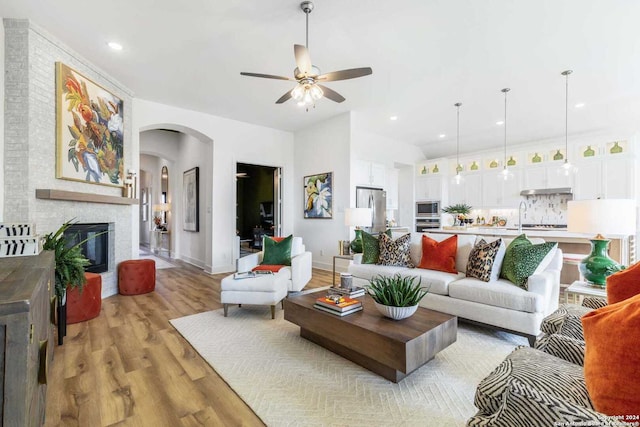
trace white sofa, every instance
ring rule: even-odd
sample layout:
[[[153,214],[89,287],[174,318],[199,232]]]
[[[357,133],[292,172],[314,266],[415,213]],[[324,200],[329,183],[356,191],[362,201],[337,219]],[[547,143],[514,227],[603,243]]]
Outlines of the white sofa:
[[[548,264],[543,270],[529,277],[527,291],[504,279],[490,282],[485,282],[465,276],[468,258],[477,237],[483,237],[488,243],[497,237],[459,234],[456,261],[457,274],[431,270],[361,263],[362,254],[356,255],[347,270],[354,276],[354,283],[364,287],[372,277],[379,275],[389,276],[399,273],[404,276],[415,276],[421,278],[423,286],[430,286],[429,292],[419,304],[423,307],[457,316],[463,319],[527,337],[532,346],[536,336],[540,334],[540,325],[543,318],[558,308],[560,273],[562,266],[562,251],[556,248],[547,259]],[[422,253],[422,233],[411,233],[411,258],[414,265],[419,265]],[[435,240],[441,241],[453,235],[447,234],[424,233]],[[543,243],[543,239],[529,238],[534,244]],[[513,239],[504,239],[507,245]]]

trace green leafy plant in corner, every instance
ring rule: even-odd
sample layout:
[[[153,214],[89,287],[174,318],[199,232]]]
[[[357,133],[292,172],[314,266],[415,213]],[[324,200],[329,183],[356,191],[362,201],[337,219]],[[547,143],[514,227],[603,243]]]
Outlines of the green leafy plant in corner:
[[[422,298],[428,293],[429,289],[421,286],[421,279],[413,276],[403,276],[397,274],[393,276],[385,276],[379,275],[372,278],[367,289],[370,296],[378,303],[383,305],[399,307],[408,307],[417,305]]]
[[[470,213],[472,209],[473,208],[469,205],[462,203],[458,204],[456,204],[448,206],[444,208],[443,207],[443,212],[451,214],[461,214],[466,215]]]
[[[67,221],[55,232],[45,235],[44,240],[43,249],[47,250],[51,250],[55,252],[55,292],[60,302],[65,294],[67,286],[74,287],[78,287],[81,293],[86,280],[84,273],[86,268],[91,262],[81,253],[81,245],[91,238],[86,239],[72,246],[67,247],[68,242],[63,233],[76,222]]]

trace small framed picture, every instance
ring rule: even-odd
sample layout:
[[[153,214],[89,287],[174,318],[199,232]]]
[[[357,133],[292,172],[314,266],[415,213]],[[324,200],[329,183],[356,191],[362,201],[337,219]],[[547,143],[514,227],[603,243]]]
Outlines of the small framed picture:
[[[183,173],[183,229],[186,231],[190,231],[199,232],[199,167],[195,167],[189,170],[188,170]]]

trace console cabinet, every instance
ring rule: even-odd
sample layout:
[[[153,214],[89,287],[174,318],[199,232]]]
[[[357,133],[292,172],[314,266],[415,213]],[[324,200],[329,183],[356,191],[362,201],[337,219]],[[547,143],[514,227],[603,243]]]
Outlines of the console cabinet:
[[[45,411],[46,385],[49,364],[52,360],[53,350],[53,326],[51,312],[54,301],[54,254],[50,251],[45,251],[36,256],[4,258],[0,259],[0,400],[0,424],[6,426],[41,426],[44,422]]]

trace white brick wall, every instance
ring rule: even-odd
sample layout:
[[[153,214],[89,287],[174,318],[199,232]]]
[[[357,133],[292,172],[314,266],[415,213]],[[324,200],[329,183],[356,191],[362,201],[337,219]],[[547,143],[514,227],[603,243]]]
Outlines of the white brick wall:
[[[132,147],[131,127],[132,95],[130,91],[66,46],[29,21],[23,20],[5,19],[5,104],[4,123],[5,127],[4,166],[4,222],[35,221],[39,234],[56,230],[63,222],[74,218],[80,222],[112,222],[115,258],[111,259],[109,272],[103,274],[103,297],[117,293],[117,280],[115,268],[119,262],[132,258],[133,217],[137,214],[138,206],[85,203],[35,199],[35,189],[47,188],[119,196],[122,190],[118,188],[59,179],[55,178],[56,129],[55,64],[59,60],[124,100],[124,150],[125,170],[131,168],[134,156],[138,156],[139,149]]]

